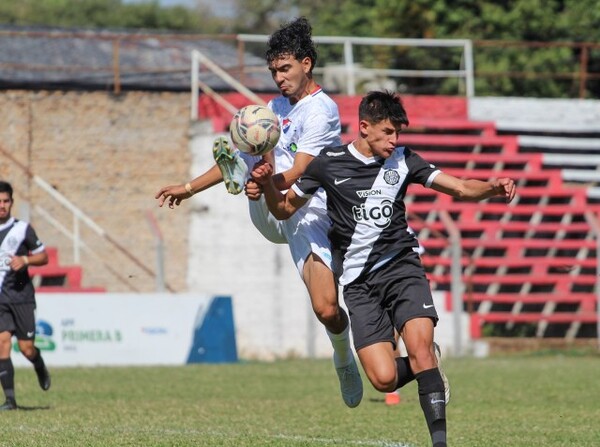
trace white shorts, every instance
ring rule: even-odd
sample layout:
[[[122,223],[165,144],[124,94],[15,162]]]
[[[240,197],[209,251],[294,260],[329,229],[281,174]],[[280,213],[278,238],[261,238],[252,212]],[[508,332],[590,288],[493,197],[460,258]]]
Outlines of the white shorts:
[[[311,252],[317,255],[331,271],[332,260],[330,242],[327,236],[330,225],[330,221],[325,210],[312,208],[309,207],[310,203],[286,220],[278,221],[268,210],[264,197],[257,201],[248,201],[251,220],[260,233],[268,240],[274,243],[287,243],[294,262],[301,277],[303,277],[304,263]]]
[[[320,198],[314,197],[291,217],[283,221],[277,220],[268,210],[264,197],[257,201],[248,200],[251,219],[254,225],[265,238],[271,242],[281,244],[288,244],[293,261],[302,279],[304,264],[310,253],[317,255],[331,271],[332,258],[330,242],[327,235],[331,224],[325,208],[325,202]],[[249,155],[240,151],[239,155],[248,167],[248,177],[254,166],[262,157]]]

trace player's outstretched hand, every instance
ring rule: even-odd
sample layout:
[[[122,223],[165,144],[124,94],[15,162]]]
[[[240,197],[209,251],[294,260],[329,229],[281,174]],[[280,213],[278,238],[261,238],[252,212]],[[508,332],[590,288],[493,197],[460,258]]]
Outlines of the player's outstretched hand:
[[[273,173],[273,169],[272,165],[264,160],[261,160],[255,164],[251,173],[252,178],[257,184],[263,185],[268,182]]]
[[[173,209],[175,206],[179,206],[184,199],[191,197],[190,193],[186,190],[184,185],[170,185],[160,189],[155,196],[155,199],[158,199],[159,208],[163,206],[165,202],[169,202],[168,203],[169,208]]]
[[[494,186],[497,191],[497,195],[501,196],[504,195],[507,202],[511,202],[513,200],[516,193],[516,186],[513,180],[509,178],[500,178],[495,181],[496,184]]]
[[[249,200],[255,201],[259,200],[262,194],[262,185],[259,184],[252,179],[248,179],[244,187],[245,194]]]

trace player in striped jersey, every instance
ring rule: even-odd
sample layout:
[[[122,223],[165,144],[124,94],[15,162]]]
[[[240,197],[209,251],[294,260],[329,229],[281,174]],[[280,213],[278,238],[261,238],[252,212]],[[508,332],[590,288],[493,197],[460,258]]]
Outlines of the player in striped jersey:
[[[446,447],[445,389],[436,361],[433,341],[434,327],[438,320],[425,272],[418,255],[414,250],[418,245],[415,235],[408,230],[404,198],[409,183],[416,183],[464,200],[477,201],[497,196],[512,200],[516,192],[514,180],[502,177],[493,181],[463,180],[442,172],[407,147],[397,145],[401,128],[409,123],[399,96],[390,92],[371,92],[363,98],[359,107],[359,137],[348,145],[326,148],[312,161],[298,181],[283,195],[272,183],[272,166],[264,161],[259,162],[252,171],[252,177],[261,184],[270,212],[279,219],[287,219],[303,206],[317,190],[324,188],[327,194],[327,210],[333,224],[329,234],[332,245],[333,267],[350,314],[355,348],[369,380],[378,391],[389,392],[417,379],[419,398],[434,447]],[[396,356],[394,330],[400,333],[408,354],[408,363]]]
[[[50,377],[39,349],[35,347],[35,294],[33,285],[28,273],[28,265],[45,265],[49,260],[44,246],[30,225],[11,216],[11,211],[13,204],[13,189],[9,183],[0,180],[0,380],[6,399],[0,410],[17,410],[14,385],[14,369],[10,355],[12,348],[12,335],[16,336],[20,352],[33,364],[41,388],[47,391],[50,387]]]

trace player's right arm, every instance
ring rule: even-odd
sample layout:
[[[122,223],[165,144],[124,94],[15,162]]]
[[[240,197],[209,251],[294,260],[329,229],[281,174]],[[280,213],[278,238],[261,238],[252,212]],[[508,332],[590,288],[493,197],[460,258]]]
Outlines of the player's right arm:
[[[273,180],[273,167],[268,163],[264,161],[260,161],[254,167],[251,175],[255,182],[261,185],[267,206],[274,217],[279,220],[284,220],[290,217],[306,203],[308,199],[299,196],[290,188],[284,196],[281,192]]]
[[[336,107],[335,114],[331,111],[327,112],[322,110],[317,110],[304,121],[297,144],[297,150],[292,167],[285,171],[277,173],[273,175],[273,180],[276,186],[281,190],[289,189],[305,172],[308,166],[324,147],[337,146],[341,144],[340,136],[339,115]]]
[[[223,177],[219,168],[216,164],[207,171],[186,184],[172,185],[166,186],[162,188],[156,193],[155,197],[159,202],[159,207],[163,206],[166,201],[170,209],[180,205],[182,201],[223,181]]]
[[[293,166],[289,169],[283,172],[272,175],[274,185],[280,190],[287,190],[301,177],[309,163],[314,159],[314,156],[301,152],[296,155],[294,159]]]

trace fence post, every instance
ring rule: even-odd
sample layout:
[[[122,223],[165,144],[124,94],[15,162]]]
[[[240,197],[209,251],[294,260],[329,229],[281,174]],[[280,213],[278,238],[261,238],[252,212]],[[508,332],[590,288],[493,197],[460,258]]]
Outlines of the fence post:
[[[449,234],[449,238],[451,246],[451,289],[454,331],[454,347],[456,356],[462,356],[463,352],[462,339],[462,324],[463,302],[462,298],[463,290],[461,256],[462,252],[460,232],[447,211],[443,210],[440,213],[440,217]]]
[[[164,292],[166,288],[165,285],[164,262],[164,239],[162,233],[154,215],[149,209],[146,214],[149,225],[154,236],[156,244],[156,291],[160,293]]]
[[[596,282],[595,286],[596,300],[597,324],[597,331],[598,349],[600,352],[600,224],[595,214],[591,211],[586,211],[585,216],[586,220],[592,229],[594,233],[596,240]]]

